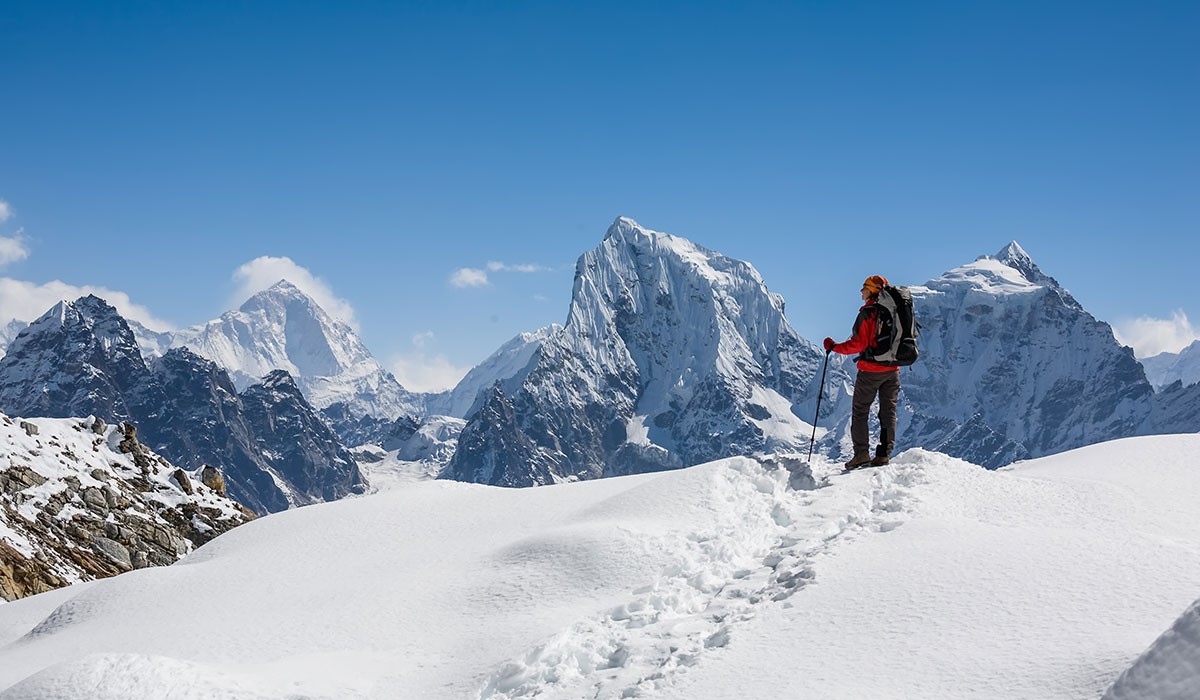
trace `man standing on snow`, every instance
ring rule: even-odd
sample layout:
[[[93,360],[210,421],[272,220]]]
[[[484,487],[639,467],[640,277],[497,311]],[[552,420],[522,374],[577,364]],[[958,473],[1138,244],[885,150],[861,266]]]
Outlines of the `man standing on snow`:
[[[880,466],[888,464],[894,444],[896,428],[896,410],[900,385],[899,368],[874,362],[876,351],[884,352],[887,348],[880,348],[877,339],[879,308],[877,304],[879,293],[889,283],[883,276],[873,275],[865,280],[861,290],[863,304],[854,323],[852,337],[841,344],[828,337],[824,341],[825,350],[845,355],[857,354],[857,373],[852,403],[851,435],[854,452],[852,459],[844,464],[847,470],[869,465]],[[869,409],[878,394],[879,402],[880,438],[873,460],[870,454],[870,436],[868,424]]]

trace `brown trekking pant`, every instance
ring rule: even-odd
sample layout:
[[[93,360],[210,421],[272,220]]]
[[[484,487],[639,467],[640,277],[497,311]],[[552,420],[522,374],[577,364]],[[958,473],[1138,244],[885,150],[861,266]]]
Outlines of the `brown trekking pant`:
[[[851,437],[855,454],[868,451],[870,447],[870,435],[868,423],[868,417],[871,405],[878,394],[879,400],[880,439],[879,444],[890,457],[894,445],[896,428],[896,411],[900,381],[900,371],[870,372],[859,370],[856,378],[852,403]]]

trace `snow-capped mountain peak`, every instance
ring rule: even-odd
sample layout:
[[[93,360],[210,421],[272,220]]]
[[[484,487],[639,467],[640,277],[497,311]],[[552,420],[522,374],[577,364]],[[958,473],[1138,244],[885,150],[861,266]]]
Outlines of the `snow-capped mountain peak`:
[[[342,402],[355,417],[367,415],[387,419],[417,412],[417,398],[407,391],[373,357],[352,328],[346,323],[331,316],[313,299],[287,280],[280,280],[275,285],[252,296],[235,311],[229,311],[216,320],[180,331],[174,338],[173,346],[185,346],[227,368],[240,391],[274,370],[283,370],[292,375],[309,401],[320,410]]]
[[[679,467],[726,455],[798,446],[808,439],[812,426],[796,416],[812,414],[817,388],[811,380],[821,368],[822,352],[796,334],[783,315],[783,298],[768,291],[759,273],[748,263],[723,256],[682,238],[648,229],[623,216],[611,225],[599,246],[579,257],[567,323],[543,342],[519,385],[491,392],[466,427],[450,470],[457,478],[515,485],[546,483],[545,472],[557,480]],[[835,367],[830,392],[849,380]],[[838,403],[832,400],[823,405],[831,411]]]
[[[1014,240],[997,253],[953,269],[921,286],[912,287],[916,314],[922,325],[923,359],[904,374],[904,392],[912,407],[929,417],[949,419],[955,426],[975,426],[967,443],[985,444],[989,433],[1015,443],[991,456],[973,452],[955,454],[994,468],[1022,449],[1036,457],[1098,441],[1137,433],[1149,412],[1152,391],[1130,351],[1116,342],[1110,326],[1089,314],[1057,281],[1043,272]],[[914,425],[900,431],[902,443],[950,449],[939,442],[931,423],[921,430]]]
[[[942,294],[951,289],[968,289],[975,293],[994,298],[1017,294],[1030,294],[1048,290],[1053,293],[1062,304],[1075,310],[1082,311],[1082,307],[1054,278],[1046,275],[1016,241],[1012,241],[994,255],[984,255],[969,263],[952,269],[925,284],[911,287],[914,297]]]

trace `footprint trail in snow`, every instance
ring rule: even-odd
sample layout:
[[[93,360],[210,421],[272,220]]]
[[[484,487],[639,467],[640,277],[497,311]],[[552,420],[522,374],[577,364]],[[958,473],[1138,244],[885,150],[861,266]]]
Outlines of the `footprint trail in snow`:
[[[740,625],[752,619],[764,606],[779,605],[817,578],[816,557],[838,542],[865,532],[886,532],[905,522],[915,500],[912,488],[926,480],[921,466],[901,458],[892,465],[837,477],[816,479],[802,461],[782,458],[728,460],[728,469],[713,472],[725,497],[721,511],[708,529],[677,535],[661,544],[678,550],[678,560],[653,583],[633,592],[630,601],[577,624],[493,672],[478,696],[481,700],[562,699],[586,697],[598,700],[645,697],[671,685],[674,678],[732,641]],[[833,471],[830,465],[819,465],[818,473]]]

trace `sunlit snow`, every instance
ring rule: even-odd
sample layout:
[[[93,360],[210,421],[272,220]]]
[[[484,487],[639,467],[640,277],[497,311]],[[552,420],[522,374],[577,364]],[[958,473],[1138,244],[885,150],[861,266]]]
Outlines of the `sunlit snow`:
[[[1200,435],[1129,439],[1101,444],[991,472],[936,453],[908,450],[887,467],[837,476],[820,460],[811,479],[798,461],[732,458],[684,470],[520,490],[436,481],[399,485],[391,491],[272,515],[231,531],[172,567],[137,571],[0,606],[0,697],[7,698],[500,698],[1039,698],[1098,698],[1198,596]]]

